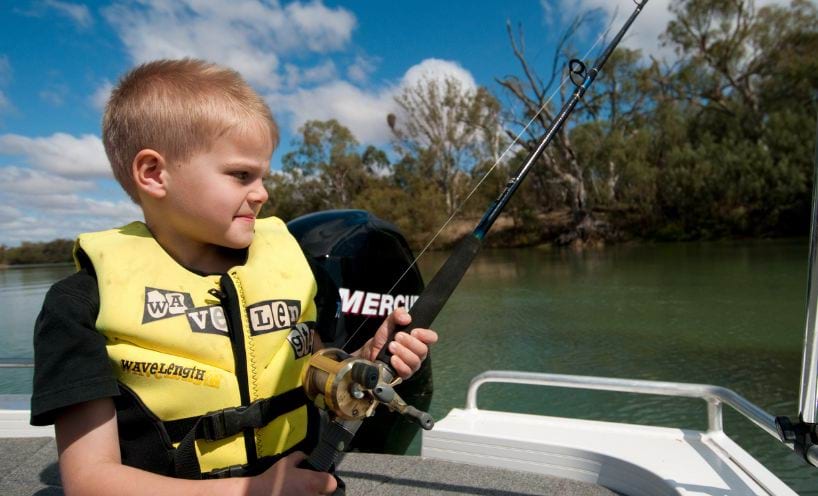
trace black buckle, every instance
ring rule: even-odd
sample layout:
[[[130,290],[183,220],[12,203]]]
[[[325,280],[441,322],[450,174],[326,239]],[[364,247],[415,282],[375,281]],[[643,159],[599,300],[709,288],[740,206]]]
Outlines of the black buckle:
[[[263,426],[262,410],[260,402],[255,402],[245,406],[233,407],[209,413],[201,417],[200,425],[202,437],[209,441],[214,441],[224,439],[240,433],[247,428],[259,428]]]
[[[234,465],[220,469],[215,469],[207,473],[202,474],[204,479],[219,479],[241,477],[248,475],[247,467],[243,465]]]

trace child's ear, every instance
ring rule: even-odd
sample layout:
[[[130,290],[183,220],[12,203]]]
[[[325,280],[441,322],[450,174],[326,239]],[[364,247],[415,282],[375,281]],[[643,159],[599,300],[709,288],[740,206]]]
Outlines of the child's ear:
[[[154,198],[163,198],[166,194],[166,179],[165,172],[167,167],[167,163],[162,155],[154,150],[150,149],[143,149],[135,156],[132,166],[132,170],[133,178],[139,192]]]

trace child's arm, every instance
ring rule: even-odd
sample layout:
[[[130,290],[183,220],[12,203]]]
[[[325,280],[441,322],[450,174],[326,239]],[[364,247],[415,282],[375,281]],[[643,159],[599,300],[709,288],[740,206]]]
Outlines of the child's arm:
[[[61,476],[66,496],[114,494],[120,496],[152,494],[197,495],[277,495],[330,494],[335,490],[336,482],[332,475],[297,468],[297,464],[305,457],[302,453],[295,453],[280,460],[266,471],[256,477],[197,481],[172,478],[155,474],[121,464],[115,408],[112,399],[100,399],[79,404],[65,409],[58,415],[55,426]]]
[[[403,379],[407,379],[419,369],[421,364],[428,354],[429,346],[437,342],[438,337],[436,332],[430,329],[416,328],[408,332],[401,332],[395,335],[395,339],[390,344],[389,350],[392,354],[391,364],[396,373]],[[386,342],[389,336],[393,334],[396,327],[411,324],[411,318],[408,312],[402,308],[398,308],[387,317],[378,329],[373,337],[369,340],[357,351],[351,354],[371,361],[375,359]]]

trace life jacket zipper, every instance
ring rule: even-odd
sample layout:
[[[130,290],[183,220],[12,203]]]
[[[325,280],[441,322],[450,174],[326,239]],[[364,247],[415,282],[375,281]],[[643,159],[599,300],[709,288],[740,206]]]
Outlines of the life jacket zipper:
[[[246,351],[242,325],[241,313],[242,309],[239,301],[237,288],[229,275],[223,274],[220,280],[221,291],[215,289],[208,292],[219,298],[226,317],[227,327],[235,362],[235,372],[239,389],[242,406],[248,406],[251,402],[248,376]],[[257,455],[254,428],[248,428],[243,431],[247,460],[247,464],[254,464],[257,460]]]

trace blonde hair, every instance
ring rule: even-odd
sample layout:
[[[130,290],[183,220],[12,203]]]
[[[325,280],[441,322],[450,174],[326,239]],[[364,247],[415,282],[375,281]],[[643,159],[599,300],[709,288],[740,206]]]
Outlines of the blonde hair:
[[[257,130],[259,125],[269,134],[274,150],[278,143],[278,128],[269,108],[259,95],[248,85],[236,71],[196,59],[160,60],[140,65],[124,75],[112,92],[105,109],[102,125],[103,143],[115,177],[130,197],[138,204],[137,188],[132,175],[132,163],[138,152],[144,149],[155,149],[171,163],[187,160],[195,153],[209,150],[213,140],[229,131]]]

